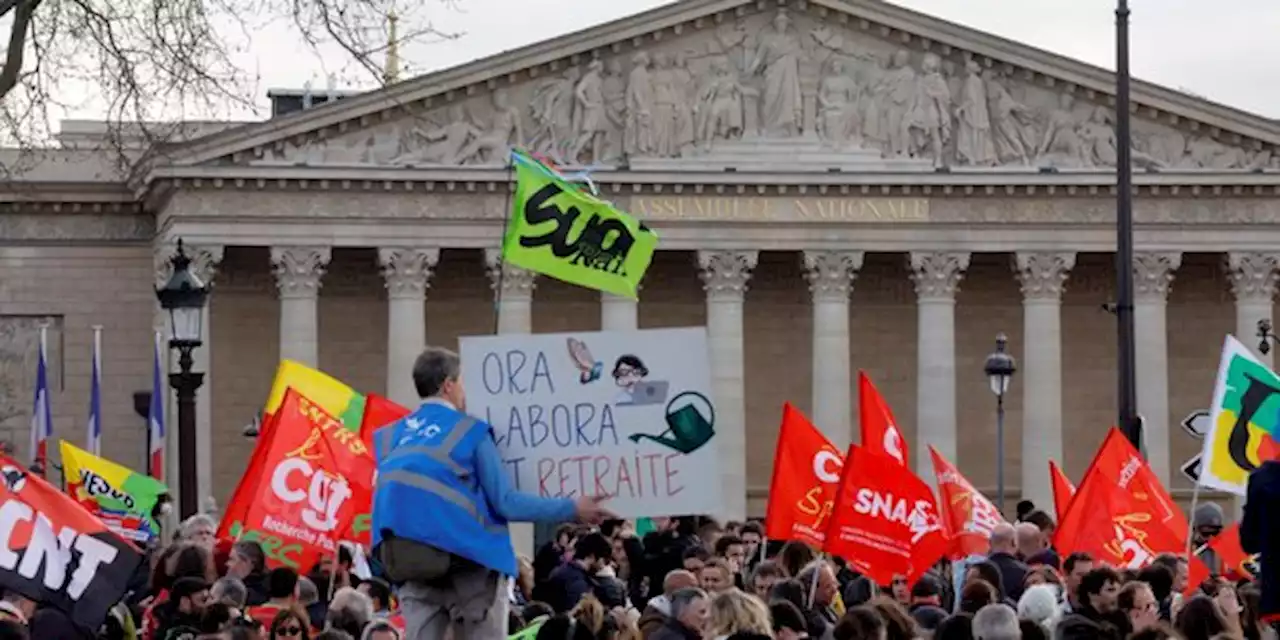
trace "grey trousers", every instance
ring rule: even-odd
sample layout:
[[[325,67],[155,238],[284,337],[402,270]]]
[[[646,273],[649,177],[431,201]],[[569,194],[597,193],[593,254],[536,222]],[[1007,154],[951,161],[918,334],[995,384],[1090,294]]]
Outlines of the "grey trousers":
[[[406,583],[397,591],[406,628],[405,640],[505,640],[508,636],[508,578],[496,572],[480,567],[470,567],[456,574],[442,584]]]

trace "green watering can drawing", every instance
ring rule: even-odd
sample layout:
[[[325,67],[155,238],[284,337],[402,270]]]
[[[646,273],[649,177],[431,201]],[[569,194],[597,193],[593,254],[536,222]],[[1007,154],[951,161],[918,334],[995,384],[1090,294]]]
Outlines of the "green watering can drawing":
[[[697,392],[686,391],[676,395],[667,405],[665,411],[665,418],[668,428],[658,435],[642,434],[635,434],[628,436],[631,441],[637,443],[643,440],[651,441],[684,454],[690,454],[707,444],[715,434],[714,426],[715,420],[714,407],[707,397]],[[688,403],[673,412],[672,408],[683,398],[696,398],[705,403],[710,415],[705,418],[694,403]]]

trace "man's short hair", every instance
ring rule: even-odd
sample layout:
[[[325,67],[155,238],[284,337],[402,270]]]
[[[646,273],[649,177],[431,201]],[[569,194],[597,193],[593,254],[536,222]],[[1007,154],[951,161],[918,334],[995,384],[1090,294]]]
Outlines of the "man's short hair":
[[[708,561],[711,557],[710,553],[704,546],[699,545],[688,548],[683,554],[682,560],[696,559],[703,562]]]
[[[726,561],[718,557],[710,560],[703,566],[702,570],[711,569],[717,569],[722,571],[727,578],[732,579],[733,575],[733,572]]]
[[[377,605],[387,609],[391,608],[392,592],[390,585],[383,579],[377,577],[373,577],[361,583],[367,586],[369,598]]]
[[[974,616],[972,624],[973,637],[977,640],[1018,640],[1022,637],[1017,615],[1009,605],[997,603],[984,606]]]
[[[773,631],[778,632],[787,629],[797,633],[806,632],[808,628],[804,615],[793,603],[783,600],[775,600],[769,605]]]
[[[670,597],[671,605],[671,617],[675,619],[681,618],[684,612],[695,602],[700,599],[706,599],[708,596],[706,592],[699,588],[687,588],[675,591]]]
[[[940,597],[941,593],[941,585],[932,576],[925,574],[920,577],[911,589],[911,598],[929,598]]]
[[[1091,564],[1095,561],[1092,556],[1085,552],[1074,552],[1067,556],[1063,564],[1063,571],[1068,574],[1072,573],[1076,565],[1083,562]]]
[[[715,548],[715,555],[718,556],[724,557],[731,546],[745,544],[740,537],[730,534],[728,534],[721,537],[716,541]]]
[[[450,350],[438,347],[428,347],[416,358],[412,371],[412,376],[415,388],[420,398],[426,398],[438,395],[446,381],[459,378],[460,372],[460,359],[458,355]]]
[[[207,528],[216,532],[218,525],[211,515],[201,513],[197,513],[184,520],[180,525],[180,530],[179,537],[183,539],[187,539],[191,537],[198,528]]]
[[[747,521],[742,526],[739,532],[739,537],[744,536],[749,533],[753,533],[762,538],[764,537],[764,528],[758,521]]]
[[[1116,570],[1105,564],[1094,568],[1084,575],[1076,592],[1077,599],[1084,607],[1089,605],[1089,596],[1100,594],[1107,583],[1122,584],[1121,576]]]
[[[579,559],[593,558],[600,559],[609,559],[612,555],[612,545],[608,539],[603,534],[597,533],[592,533],[578,539],[575,545],[574,552],[574,558]]]
[[[269,572],[267,582],[267,594],[269,598],[289,598],[294,596],[298,582],[298,573],[289,567],[278,567]]]
[[[240,579],[228,576],[221,578],[214,583],[211,589],[211,596],[215,601],[224,602],[242,609],[247,602],[247,587]]]
[[[760,578],[770,578],[782,580],[788,577],[784,568],[777,562],[770,560],[766,560],[757,565],[751,575],[752,580]]]
[[[1037,509],[1027,514],[1024,521],[1035,525],[1042,531],[1047,531],[1055,528],[1056,524],[1051,516],[1043,510]]]

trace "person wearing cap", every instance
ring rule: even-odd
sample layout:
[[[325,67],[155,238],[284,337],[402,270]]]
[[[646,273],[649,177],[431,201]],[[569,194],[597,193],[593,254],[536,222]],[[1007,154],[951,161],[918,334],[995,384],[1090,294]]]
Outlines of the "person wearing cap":
[[[941,586],[935,578],[928,574],[923,574],[911,588],[911,601],[909,609],[909,613],[921,629],[932,633],[942,621],[948,617],[948,613],[942,608]]]
[[[1193,548],[1198,549],[1205,546],[1222,531],[1224,516],[1222,508],[1215,502],[1206,502],[1195,509],[1192,520],[1193,538]],[[1213,575],[1220,575],[1222,570],[1220,558],[1216,552],[1209,548],[1205,548],[1197,552],[1197,556],[1201,559]]]

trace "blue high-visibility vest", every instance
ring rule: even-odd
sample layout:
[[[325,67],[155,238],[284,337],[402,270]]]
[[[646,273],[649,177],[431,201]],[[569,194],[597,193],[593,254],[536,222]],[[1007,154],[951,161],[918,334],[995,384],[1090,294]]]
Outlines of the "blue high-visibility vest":
[[[439,403],[425,403],[412,414],[377,431],[374,436],[377,471],[373,500],[371,542],[375,549],[386,534],[426,544],[510,576],[517,575],[517,562],[506,521],[492,510],[480,485],[473,455],[483,439],[492,437],[487,424]]]

